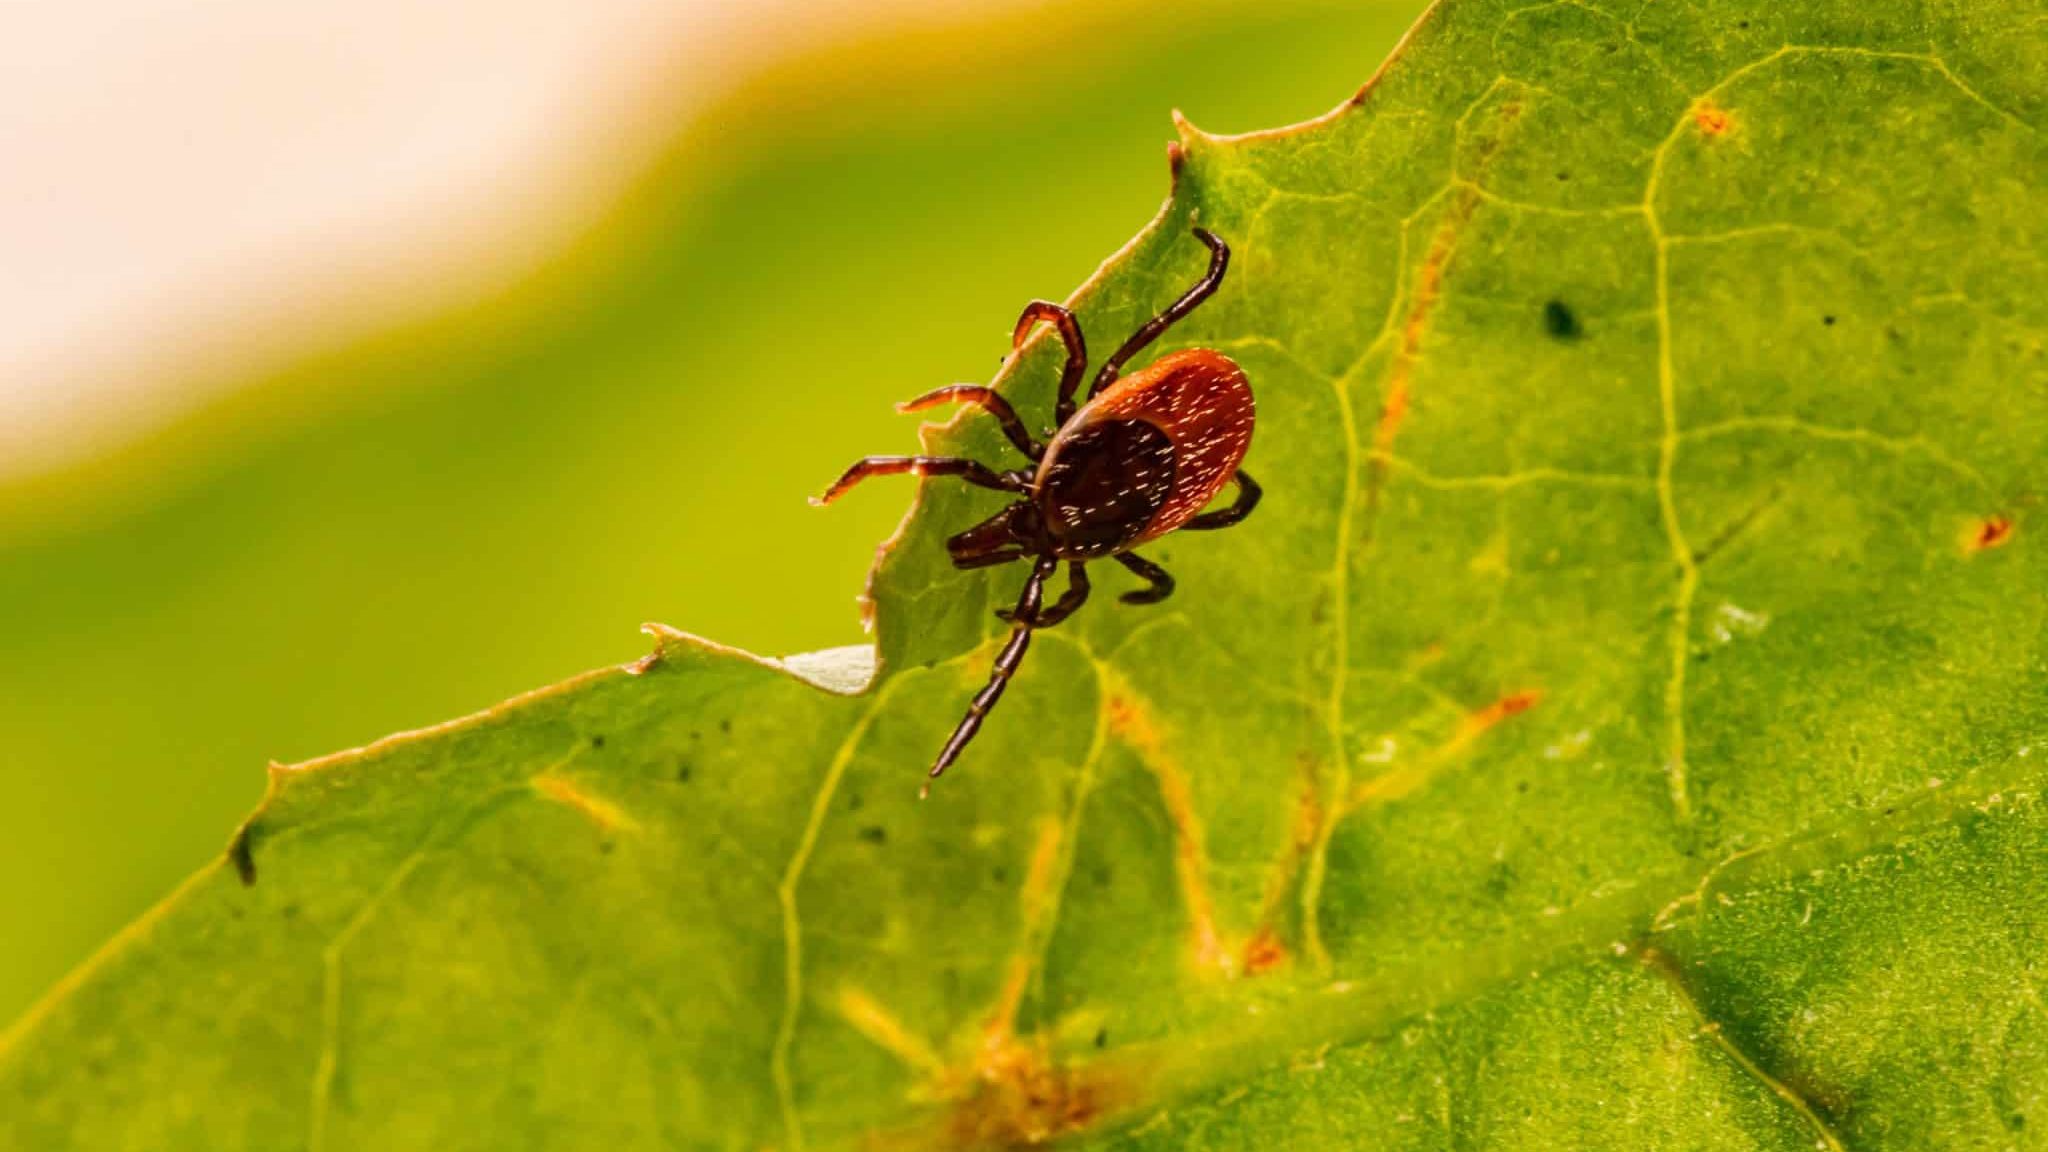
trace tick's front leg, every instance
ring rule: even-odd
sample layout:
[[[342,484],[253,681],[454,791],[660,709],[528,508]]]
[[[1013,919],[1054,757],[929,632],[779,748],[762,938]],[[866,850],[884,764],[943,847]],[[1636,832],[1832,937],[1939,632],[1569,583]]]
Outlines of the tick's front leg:
[[[911,474],[919,476],[953,476],[980,487],[1009,492],[1019,492],[1024,490],[1017,473],[999,474],[980,462],[963,458],[924,456],[871,456],[856,462],[819,497],[812,498],[812,503],[821,506],[831,503],[860,481],[876,476]]]

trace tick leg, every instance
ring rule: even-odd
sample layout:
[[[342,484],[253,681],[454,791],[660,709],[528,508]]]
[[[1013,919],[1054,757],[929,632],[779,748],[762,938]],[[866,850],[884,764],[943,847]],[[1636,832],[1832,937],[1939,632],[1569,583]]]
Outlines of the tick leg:
[[[1205,229],[1196,226],[1192,232],[1211,252],[1210,264],[1205,274],[1177,300],[1157,316],[1145,323],[1103,363],[1090,389],[1091,399],[1118,379],[1123,364],[1151,343],[1210,296],[1220,285],[1229,261],[1230,250],[1222,240]]]
[[[1031,436],[1023,423],[1006,399],[991,389],[979,385],[959,384],[933,390],[896,406],[899,412],[909,413],[951,402],[977,405],[988,411],[997,422],[1007,439],[1029,459],[1038,460],[1044,450]]]
[[[1137,605],[1158,603],[1168,598],[1174,592],[1175,580],[1165,569],[1133,553],[1118,553],[1113,558],[1137,576],[1148,581],[1149,587],[1120,595],[1120,602]]]
[[[1033,626],[1040,629],[1053,627],[1064,620],[1085,603],[1090,593],[1090,585],[1083,562],[1073,561],[1068,564],[1069,576],[1069,587],[1055,603],[1039,612]],[[1006,609],[997,611],[997,617],[1013,623],[1016,618],[1014,611]]]
[[[1061,305],[1045,300],[1035,300],[1026,306],[1013,332],[1013,351],[1021,346],[1033,326],[1042,320],[1054,324],[1066,349],[1067,355],[1060,380],[1055,415],[1056,426],[1064,426],[1077,408],[1075,400],[1087,362],[1085,341],[1077,321],[1070,310]]]
[[[1200,514],[1181,525],[1181,530],[1211,530],[1231,526],[1245,519],[1259,503],[1263,489],[1244,471],[1240,468],[1233,477],[1239,488],[1239,495],[1232,505],[1226,508]]]
[[[1022,486],[1014,476],[998,474],[980,462],[961,458],[922,456],[871,456],[856,462],[819,497],[812,498],[812,504],[823,506],[830,503],[860,481],[875,476],[894,475],[907,473],[919,476],[953,476],[982,487],[1009,492],[1022,492]]]
[[[1027,554],[1020,549],[1011,549],[998,552],[967,556],[954,556],[953,565],[956,569],[967,570],[1000,565],[1022,558]],[[997,614],[1006,616],[1008,610],[1004,610]]]
[[[978,731],[985,717],[999,700],[1026,653],[1041,605],[1044,581],[1057,567],[1058,561],[1049,555],[1038,559],[1025,583],[1013,613],[1014,620],[1010,638],[995,658],[988,683],[971,701],[965,714],[948,740],[931,768],[921,795],[929,795],[930,780],[938,778],[956,759]]]

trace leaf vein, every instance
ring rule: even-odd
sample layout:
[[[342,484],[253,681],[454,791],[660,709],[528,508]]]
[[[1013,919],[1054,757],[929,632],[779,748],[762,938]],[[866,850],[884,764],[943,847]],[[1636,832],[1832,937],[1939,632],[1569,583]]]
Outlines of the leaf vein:
[[[894,678],[877,688],[868,708],[859,716],[829,762],[798,843],[777,890],[783,928],[785,993],[783,1008],[771,1050],[770,1068],[790,1152],[801,1152],[805,1145],[802,1121],[797,1109],[789,1060],[802,1007],[802,929],[797,901],[797,886],[815,848],[839,784],[858,749],[900,679]]]

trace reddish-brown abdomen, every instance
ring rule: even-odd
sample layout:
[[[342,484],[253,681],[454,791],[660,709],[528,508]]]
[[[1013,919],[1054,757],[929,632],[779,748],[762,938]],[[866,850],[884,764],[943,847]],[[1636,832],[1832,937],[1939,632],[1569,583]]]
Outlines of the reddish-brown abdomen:
[[[1132,544],[1141,543],[1172,531],[1199,512],[1229,483],[1249,448],[1254,424],[1254,399],[1243,370],[1220,352],[1199,348],[1172,353],[1112,385],[1075,416],[1075,427],[1089,419],[1139,419],[1160,428],[1173,443],[1175,466],[1172,493]]]
[[[1233,477],[1249,446],[1254,416],[1253,398],[1243,371],[1228,358],[1212,350],[1196,349],[1171,354],[1112,385],[1082,408],[1050,444],[1038,475],[1040,497],[1049,530],[1060,542],[1059,554],[1085,557],[1123,551],[1173,531],[1202,510]]]

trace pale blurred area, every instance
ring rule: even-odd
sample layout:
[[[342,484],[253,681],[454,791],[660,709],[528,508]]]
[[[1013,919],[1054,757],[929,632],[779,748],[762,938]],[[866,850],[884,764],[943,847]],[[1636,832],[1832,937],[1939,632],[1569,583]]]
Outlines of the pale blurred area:
[[[298,349],[316,322],[323,342],[372,329],[513,278],[601,214],[688,116],[750,71],[866,30],[946,22],[978,8],[967,0],[438,0],[95,0],[80,4],[0,0],[0,480],[43,469],[145,430],[203,398],[200,394]]]
[[[1423,0],[1030,0],[998,6],[953,0],[585,0],[580,4],[511,0],[0,0],[0,878],[0,1025],[220,848],[262,794],[268,761],[293,762],[463,714],[578,671],[642,655],[641,621],[657,620],[764,653],[790,653],[859,642],[857,592],[912,489],[875,487],[820,513],[805,500],[855,455],[914,447],[916,421],[891,405],[938,384],[989,378],[1024,300],[1066,295],[1153,216],[1167,190],[1171,109],[1218,133],[1273,127],[1325,112],[1375,71]]]

